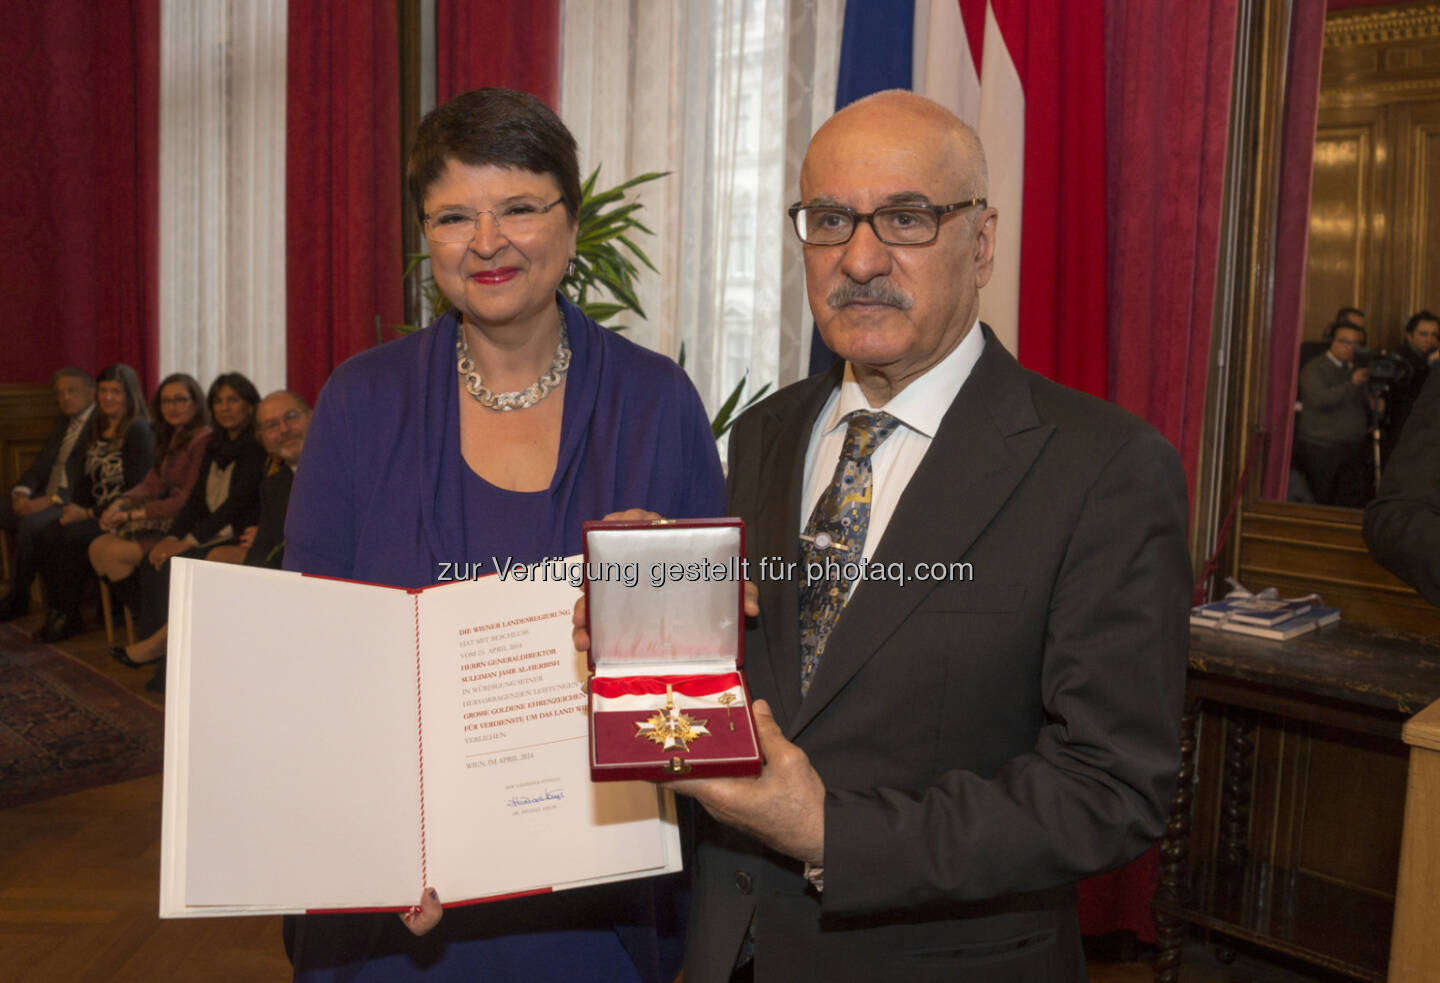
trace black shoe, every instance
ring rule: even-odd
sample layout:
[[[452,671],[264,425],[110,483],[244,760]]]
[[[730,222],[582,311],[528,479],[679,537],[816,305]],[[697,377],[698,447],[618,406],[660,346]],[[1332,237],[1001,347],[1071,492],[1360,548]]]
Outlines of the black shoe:
[[[48,644],[54,644],[80,634],[83,626],[82,619],[78,612],[52,611],[48,616],[45,624],[34,636],[35,640]]]
[[[146,683],[145,688],[147,691],[159,694],[164,694],[165,690],[165,683],[166,667],[164,658],[161,658],[157,667],[150,680]]]
[[[137,669],[149,664],[138,662],[131,659],[123,646],[112,646],[107,650],[110,656],[122,665],[128,668]]]

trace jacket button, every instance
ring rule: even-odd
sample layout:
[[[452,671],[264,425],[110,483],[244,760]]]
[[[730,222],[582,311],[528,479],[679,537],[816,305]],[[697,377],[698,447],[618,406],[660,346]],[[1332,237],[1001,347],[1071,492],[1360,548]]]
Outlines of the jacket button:
[[[747,895],[751,894],[753,890],[753,880],[751,875],[744,870],[736,871],[735,880],[735,884],[740,893]]]

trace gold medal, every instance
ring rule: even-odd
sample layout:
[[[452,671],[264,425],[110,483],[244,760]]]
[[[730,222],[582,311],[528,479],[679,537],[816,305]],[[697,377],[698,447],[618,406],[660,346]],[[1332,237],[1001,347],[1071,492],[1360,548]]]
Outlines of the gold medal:
[[[645,721],[637,723],[637,738],[650,740],[666,750],[677,748],[688,751],[689,743],[709,733],[705,720],[695,720],[675,707],[673,697],[673,685],[666,684],[667,701],[663,710],[658,711]]]

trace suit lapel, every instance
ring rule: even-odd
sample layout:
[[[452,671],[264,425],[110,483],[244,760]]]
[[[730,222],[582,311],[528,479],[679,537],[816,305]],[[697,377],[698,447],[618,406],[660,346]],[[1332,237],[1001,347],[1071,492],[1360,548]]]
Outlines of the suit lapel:
[[[908,578],[914,562],[960,560],[1004,505],[1040,453],[1054,427],[1039,423],[1022,369],[986,329],[987,347],[944,417],[936,436],[902,495],[871,562],[881,564],[900,563],[906,570],[907,582],[869,580],[858,586],[827,641],[825,653],[807,696],[797,715],[787,717],[786,735],[793,739],[840,691],[936,585]],[[798,678],[798,642],[785,652],[796,661],[795,673]]]
[[[803,492],[805,457],[813,424],[843,372],[842,362],[834,370],[811,380],[788,407],[777,407],[765,422],[762,439],[759,492],[756,503],[754,563],[762,557],[778,557],[803,573],[799,552],[800,509]],[[778,576],[773,566],[765,578],[752,566],[751,575],[760,590],[761,621],[769,651],[769,669],[775,674],[770,691],[778,695],[777,720],[792,720],[801,703],[798,627],[798,592],[794,578]]]

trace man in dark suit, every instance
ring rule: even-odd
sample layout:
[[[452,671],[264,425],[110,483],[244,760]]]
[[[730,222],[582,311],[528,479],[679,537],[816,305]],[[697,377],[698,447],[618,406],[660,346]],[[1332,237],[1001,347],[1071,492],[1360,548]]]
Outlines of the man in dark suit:
[[[1409,377],[1391,384],[1388,395],[1387,424],[1383,441],[1384,459],[1388,462],[1433,365],[1440,359],[1440,317],[1428,310],[1421,310],[1412,315],[1404,325],[1405,341],[1396,353],[1410,368]]]
[[[1075,881],[1132,859],[1163,831],[1176,767],[1190,586],[1184,477],[1175,452],[1155,430],[1117,408],[1024,371],[978,319],[978,292],[991,274],[997,212],[986,207],[984,156],[973,133],[942,107],[909,93],[888,92],[851,104],[816,132],[801,172],[802,202],[791,212],[805,247],[807,290],[820,333],[844,364],[782,390],[747,413],[733,429],[728,477],[732,510],[745,518],[752,577],[764,557],[795,564],[793,578],[759,576],[759,617],[746,634],[746,668],[767,763],[760,778],[691,780],[674,784],[704,804],[687,946],[685,983],[907,980],[1071,981],[1086,975],[1073,899]],[[831,576],[830,560],[847,561],[862,577]]]
[[[81,476],[90,430],[86,427],[94,406],[95,384],[91,376],[80,368],[66,367],[57,371],[53,378],[59,414],[41,451],[10,492],[8,501],[0,500],[0,530],[15,534],[18,544],[27,541],[41,529],[58,520]],[[30,587],[36,570],[17,562],[7,594],[0,602],[0,620],[9,620],[27,613]],[[17,548],[16,557],[30,555],[31,550]]]
[[[1409,421],[1382,476],[1378,495],[1365,509],[1363,535],[1374,559],[1435,605],[1440,606],[1440,372],[1431,372],[1413,407]]]
[[[269,456],[264,477],[259,487],[260,509],[257,523],[244,529],[236,543],[215,547],[205,556],[207,560],[281,569],[283,559],[284,526],[293,479],[303,447],[312,411],[302,396],[287,390],[278,390],[265,397],[256,408],[255,421],[256,433]]]
[[[243,562],[249,565],[280,569],[283,561],[284,524],[295,471],[298,466],[311,414],[310,406],[296,393],[286,390],[270,393],[257,407],[256,428],[262,442],[271,456],[272,467],[260,486],[261,511],[257,526],[246,529],[240,543],[246,550]]]

